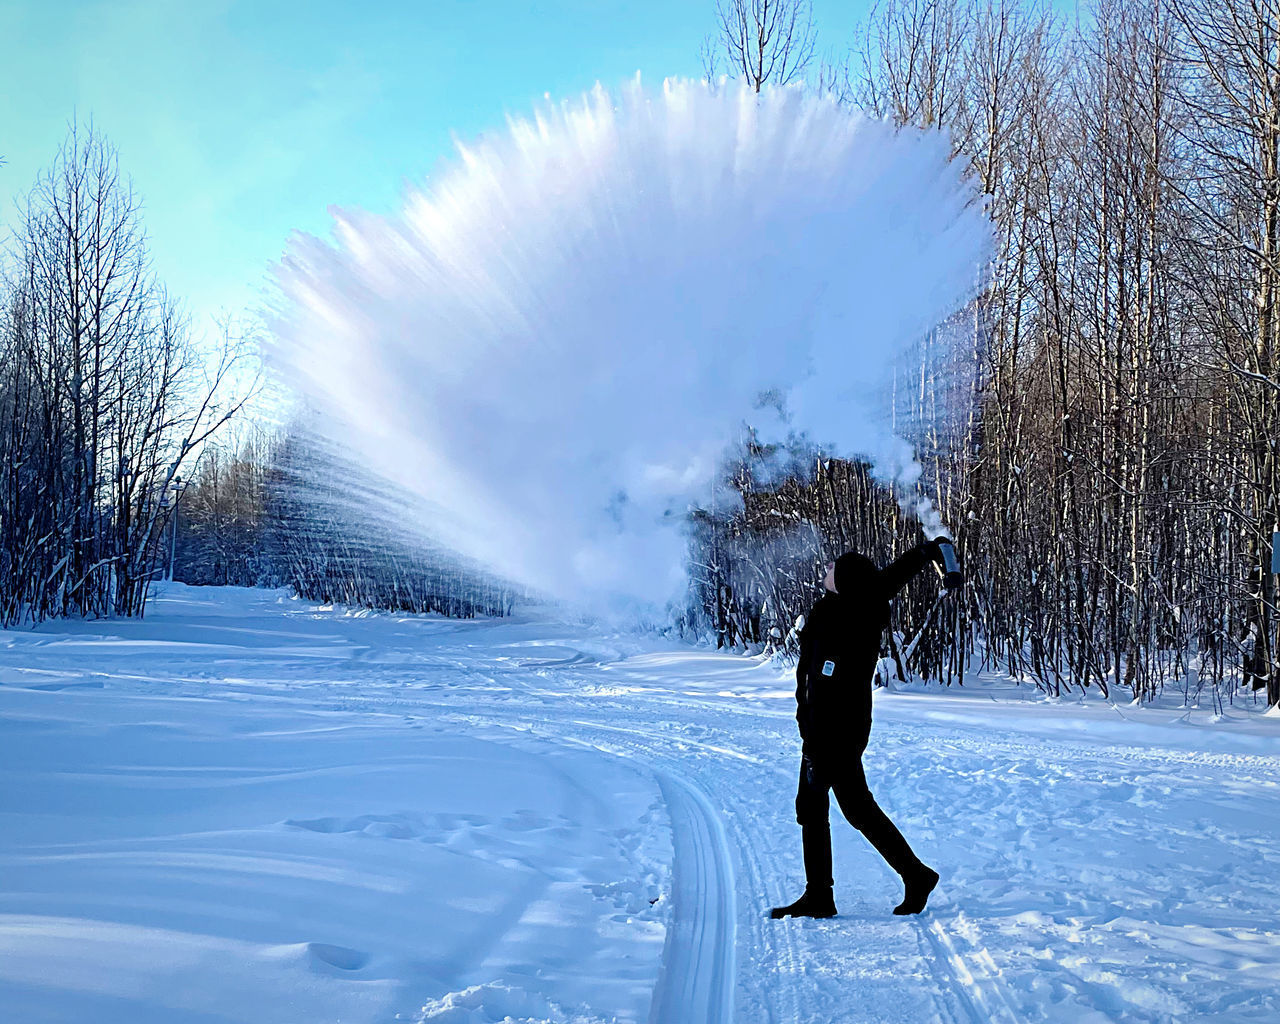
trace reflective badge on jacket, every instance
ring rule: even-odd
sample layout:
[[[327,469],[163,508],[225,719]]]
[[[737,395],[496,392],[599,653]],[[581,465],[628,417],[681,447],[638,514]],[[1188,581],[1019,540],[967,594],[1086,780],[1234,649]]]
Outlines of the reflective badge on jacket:
[[[835,664],[831,659],[824,662],[822,669],[822,675],[829,677],[834,674]]]

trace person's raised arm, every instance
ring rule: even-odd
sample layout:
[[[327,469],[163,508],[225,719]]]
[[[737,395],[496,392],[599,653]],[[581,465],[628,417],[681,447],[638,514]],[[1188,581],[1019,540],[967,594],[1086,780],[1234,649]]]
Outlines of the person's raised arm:
[[[938,556],[936,542],[929,541],[916,546],[896,559],[880,571],[879,580],[885,599],[892,599],[913,577]]]

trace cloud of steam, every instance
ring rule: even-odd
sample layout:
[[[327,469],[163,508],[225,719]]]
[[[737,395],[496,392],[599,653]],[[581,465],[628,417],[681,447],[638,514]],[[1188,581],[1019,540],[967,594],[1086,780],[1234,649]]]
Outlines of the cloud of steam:
[[[279,268],[272,359],[317,410],[324,430],[373,472],[422,501],[422,534],[519,582],[565,598],[592,602],[613,597],[660,604],[682,589],[685,539],[679,526],[690,503],[705,503],[718,462],[746,420],[767,440],[799,432],[831,452],[870,458],[884,478],[908,485],[917,469],[910,446],[891,431],[883,395],[895,368],[920,337],[975,295],[989,247],[990,227],[942,133],[901,130],[793,89],[763,91],[671,79],[654,92],[637,81],[614,94],[600,88],[460,149],[457,161],[389,218],[352,210],[337,213],[334,242],[298,236]],[[773,409],[758,402],[765,391],[781,399]]]

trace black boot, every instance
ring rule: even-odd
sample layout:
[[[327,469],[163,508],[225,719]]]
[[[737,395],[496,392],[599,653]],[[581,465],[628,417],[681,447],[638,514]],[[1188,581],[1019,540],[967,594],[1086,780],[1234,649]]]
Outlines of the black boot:
[[[831,892],[833,885],[831,835],[828,821],[821,821],[817,823],[802,826],[802,844],[806,886],[807,890]]]
[[[837,914],[831,887],[807,887],[800,899],[788,906],[772,908],[770,915],[772,919],[793,917],[832,918]]]
[[[897,916],[917,914],[924,910],[929,896],[940,880],[938,873],[922,864],[919,869],[904,876],[905,891],[904,900],[892,911]]]

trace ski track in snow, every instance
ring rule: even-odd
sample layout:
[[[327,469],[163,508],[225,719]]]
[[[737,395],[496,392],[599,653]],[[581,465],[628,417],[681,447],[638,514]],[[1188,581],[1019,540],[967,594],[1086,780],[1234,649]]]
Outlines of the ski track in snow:
[[[655,992],[649,1020],[655,1024],[679,1020],[726,1024],[733,1020],[732,1003],[734,976],[734,885],[729,849],[720,818],[701,792],[677,776],[661,773],[657,777],[669,811],[674,843],[673,913],[663,957],[663,967]]]
[[[833,809],[838,918],[828,921],[769,921],[768,906],[792,899],[804,885],[793,805],[798,749],[787,672],[751,660],[639,637],[594,635],[589,628],[533,618],[494,622],[351,615],[255,592],[171,589],[142,623],[58,624],[34,633],[0,634],[0,685],[94,698],[122,692],[354,714],[371,722],[424,723],[482,743],[537,744],[602,753],[653,778],[672,826],[675,863],[655,913],[666,922],[665,946],[647,1018],[652,1022],[916,1022],[1273,1020],[1280,1012],[1280,898],[1272,882],[1280,868],[1276,722],[1253,720],[1237,741],[1229,730],[1186,731],[1116,722],[1104,707],[1081,710],[1029,701],[895,695],[879,700],[867,767],[873,791],[919,852],[944,875],[925,916],[892,918],[900,884]],[[448,993],[423,987],[421,1021],[591,1020],[519,993],[501,979]],[[512,834],[440,831],[429,816],[373,814],[298,818],[290,827],[328,834],[457,843],[460,834],[503,864]],[[468,977],[532,917],[522,905],[556,905],[543,880],[529,878],[531,889],[454,954],[453,975]],[[607,820],[608,799],[575,762],[564,762],[564,785],[596,820]],[[364,971],[359,951],[312,942],[307,955],[335,973]],[[599,1004],[590,1012],[609,1020],[619,1011]]]

